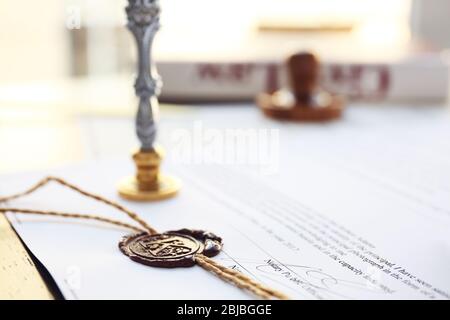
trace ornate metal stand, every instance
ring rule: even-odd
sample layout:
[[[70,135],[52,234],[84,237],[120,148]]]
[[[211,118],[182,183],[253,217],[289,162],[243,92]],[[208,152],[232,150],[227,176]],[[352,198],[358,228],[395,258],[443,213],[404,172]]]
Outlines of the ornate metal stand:
[[[159,169],[163,154],[162,148],[155,145],[157,129],[158,101],[157,97],[162,84],[151,57],[152,46],[154,37],[160,26],[160,8],[158,0],[129,0],[126,9],[128,21],[127,26],[134,36],[136,40],[138,51],[138,74],[135,84],[135,92],[139,99],[139,104],[136,119],[136,132],[142,147],[132,155],[137,167],[137,175],[126,178],[120,182],[118,190],[120,195],[126,199],[143,201],[164,199],[176,194],[180,186],[177,180],[171,177],[162,175]]]

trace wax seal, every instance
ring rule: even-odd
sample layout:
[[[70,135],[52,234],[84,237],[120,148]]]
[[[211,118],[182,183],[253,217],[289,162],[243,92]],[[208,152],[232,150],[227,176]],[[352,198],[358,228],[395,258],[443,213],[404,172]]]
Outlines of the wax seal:
[[[342,97],[330,93],[320,88],[318,84],[320,69],[320,62],[316,56],[307,52],[300,52],[289,57],[286,64],[290,88],[286,89],[281,89],[273,93],[263,93],[257,96],[256,102],[264,114],[269,117],[282,120],[305,121],[325,121],[339,118],[342,114],[344,102]]]
[[[209,257],[217,255],[220,251],[222,247],[222,239],[212,233],[199,230],[182,229],[175,231],[171,231],[160,234],[153,235],[146,233],[133,234],[125,237],[120,241],[119,246],[120,250],[132,260],[149,266],[166,268],[185,267],[190,267],[195,265],[195,254],[202,254]]]

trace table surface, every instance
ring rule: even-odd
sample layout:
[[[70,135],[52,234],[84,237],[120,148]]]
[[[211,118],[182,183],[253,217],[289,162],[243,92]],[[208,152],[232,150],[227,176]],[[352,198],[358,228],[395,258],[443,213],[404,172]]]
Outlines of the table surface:
[[[117,157],[129,154],[137,142],[134,135],[133,116],[135,101],[132,90],[122,90],[121,96],[115,96],[108,85],[100,84],[101,91],[97,89],[96,93],[100,98],[92,100],[92,90],[78,94],[75,100],[73,93],[73,89],[48,87],[55,91],[42,99],[5,98],[5,91],[0,90],[0,144],[5,151],[0,159],[0,175],[39,170],[103,158]],[[48,299],[52,297],[21,242],[4,216],[0,216],[0,299]],[[165,106],[161,107],[163,114],[186,112],[188,107]],[[65,91],[71,92],[70,96],[52,93]],[[7,195],[9,190],[0,190],[1,195]]]

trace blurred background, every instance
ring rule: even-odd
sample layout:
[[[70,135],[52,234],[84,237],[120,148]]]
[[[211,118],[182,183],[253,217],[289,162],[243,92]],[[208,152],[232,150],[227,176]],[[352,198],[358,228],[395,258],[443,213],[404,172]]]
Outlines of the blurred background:
[[[155,55],[157,59],[221,59],[269,57],[284,55],[300,48],[313,49],[322,55],[347,59],[362,56],[373,59],[401,57],[413,47],[425,46],[428,50],[450,47],[448,14],[450,6],[446,0],[417,1],[407,0],[315,0],[249,0],[245,1],[193,0],[162,0],[162,27],[155,42]],[[1,83],[50,80],[105,74],[129,73],[133,68],[133,49],[131,35],[124,27],[126,20],[124,12],[125,0],[47,0],[28,2],[26,6],[13,0],[2,0],[0,6],[1,17],[0,26],[1,53],[0,70]]]
[[[162,14],[162,27],[155,40],[154,53],[164,84],[161,100],[179,103],[237,101],[252,101],[254,95],[263,90],[275,89],[283,84],[283,76],[277,75],[278,82],[273,83],[270,71],[274,65],[278,68],[290,53],[300,50],[312,50],[320,56],[325,66],[324,82],[339,92],[358,98],[383,103],[390,100],[405,103],[446,103],[448,94],[448,54],[446,49],[450,47],[450,1],[442,0],[228,0],[161,0]],[[98,117],[132,117],[136,109],[133,87],[136,51],[131,34],[126,28],[125,0],[47,0],[22,2],[13,0],[1,0],[0,5],[0,142],[2,149],[0,173],[40,168],[89,158],[80,131],[79,119],[84,119],[83,126],[89,131],[89,120]],[[386,86],[386,71],[389,80]],[[33,153],[33,162],[28,158]]]

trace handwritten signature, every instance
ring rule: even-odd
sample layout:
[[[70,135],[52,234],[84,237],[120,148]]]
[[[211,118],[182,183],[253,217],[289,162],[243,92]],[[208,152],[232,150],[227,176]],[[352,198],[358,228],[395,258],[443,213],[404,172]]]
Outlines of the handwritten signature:
[[[285,265],[269,259],[265,261],[266,264],[257,266],[256,269],[272,280],[285,285],[285,281],[281,282],[279,278],[281,277],[287,279],[292,283],[300,286],[316,297],[321,298],[325,298],[328,296],[339,298],[351,299],[353,298],[342,293],[342,289],[350,289],[375,293],[383,293],[378,287],[364,283],[340,279],[333,276],[323,271],[319,268],[309,266],[295,265]]]

